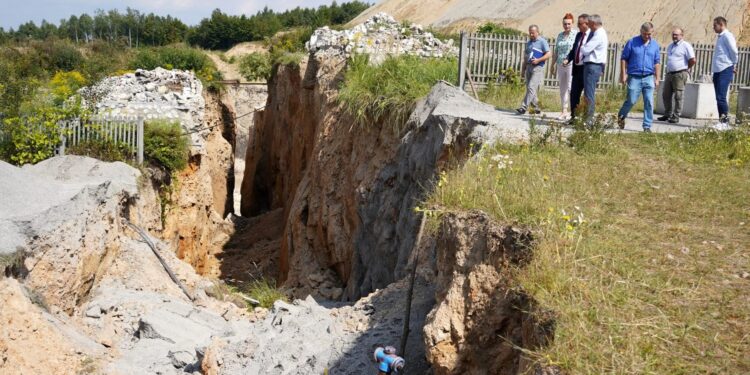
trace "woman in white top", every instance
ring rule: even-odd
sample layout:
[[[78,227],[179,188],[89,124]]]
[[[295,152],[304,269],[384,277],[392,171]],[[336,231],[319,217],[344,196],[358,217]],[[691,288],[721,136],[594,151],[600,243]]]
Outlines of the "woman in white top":
[[[563,66],[563,63],[573,46],[577,32],[573,29],[574,17],[571,13],[566,13],[562,21],[563,31],[557,37],[555,47],[555,59],[560,92],[562,113],[558,120],[566,120],[569,115],[569,102],[572,79],[572,65]]]

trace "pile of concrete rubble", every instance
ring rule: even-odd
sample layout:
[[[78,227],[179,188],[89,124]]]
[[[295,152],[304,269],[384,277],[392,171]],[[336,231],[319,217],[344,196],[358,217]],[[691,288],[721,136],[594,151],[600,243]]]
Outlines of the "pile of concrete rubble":
[[[386,56],[406,54],[424,57],[444,57],[457,55],[458,51],[452,40],[445,42],[438,39],[431,33],[426,31],[422,26],[415,24],[403,25],[386,13],[378,13],[363,23],[347,30],[338,31],[325,27],[317,29],[311,37],[307,45],[309,51],[318,55],[338,56],[343,55],[348,57],[354,54],[368,54],[372,61],[382,61]]]

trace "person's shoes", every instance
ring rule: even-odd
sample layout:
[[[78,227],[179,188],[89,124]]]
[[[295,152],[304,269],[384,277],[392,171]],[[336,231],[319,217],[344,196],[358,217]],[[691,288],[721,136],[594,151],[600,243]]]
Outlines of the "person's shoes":
[[[574,118],[572,118],[567,121],[567,125],[571,126],[575,125],[576,121],[576,119]]]
[[[679,123],[679,118],[674,116],[668,119],[668,122],[672,124],[676,124]]]
[[[516,112],[521,115],[525,114],[527,110],[525,109],[527,108],[520,107],[516,109]]]
[[[665,116],[658,117],[657,120],[658,121],[668,121],[670,118],[671,117],[667,115],[663,115]]]
[[[727,123],[723,122],[720,122],[712,126],[713,129],[718,131],[722,131],[731,130],[731,126]]]
[[[624,129],[625,127],[625,117],[623,116],[618,116],[617,123],[619,129]]]
[[[643,131],[645,133],[650,133],[652,132],[650,128],[644,128]]]

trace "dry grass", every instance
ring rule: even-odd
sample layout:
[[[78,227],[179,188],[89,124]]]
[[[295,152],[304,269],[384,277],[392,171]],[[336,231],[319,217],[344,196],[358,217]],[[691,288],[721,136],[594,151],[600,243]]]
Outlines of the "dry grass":
[[[606,135],[606,149],[588,153],[585,147],[575,149],[562,145],[530,146],[499,146],[488,148],[461,168],[443,174],[437,188],[426,204],[437,211],[482,209],[503,222],[515,222],[536,229],[538,242],[533,262],[517,274],[521,285],[544,305],[560,313],[553,345],[531,353],[538,360],[558,365],[573,374],[750,374],[750,280],[747,273],[750,269],[750,129],[728,133],[699,133],[684,135]]]

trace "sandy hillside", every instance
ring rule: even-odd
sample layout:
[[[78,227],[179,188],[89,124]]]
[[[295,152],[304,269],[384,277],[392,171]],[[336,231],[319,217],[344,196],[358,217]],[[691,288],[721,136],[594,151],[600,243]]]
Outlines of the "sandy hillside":
[[[233,57],[235,58],[235,62],[231,63],[221,60],[219,55],[220,51],[206,51],[207,54],[216,65],[218,70],[222,73],[225,80],[235,80],[245,81],[239,71],[239,59],[245,55],[255,52],[268,52],[267,46],[266,48],[263,42],[244,42],[236,45],[224,53],[225,58],[229,59]]]
[[[731,31],[740,37],[741,43],[750,44],[750,0],[669,0],[651,1],[593,0],[500,0],[493,1],[477,0],[383,0],[360,15],[351,23],[359,23],[377,12],[383,11],[391,14],[399,20],[407,20],[425,25],[453,29],[468,28],[490,20],[525,30],[528,25],[534,23],[539,24],[544,35],[554,37],[560,30],[561,19],[567,11],[575,14],[586,13],[603,15],[605,29],[609,32],[611,41],[622,41],[638,33],[639,25],[645,21],[652,21],[657,27],[657,39],[663,43],[669,41],[669,35],[673,26],[681,26],[685,28],[686,38],[693,42],[713,42],[714,36],[710,26],[714,16],[723,15],[728,19]]]

